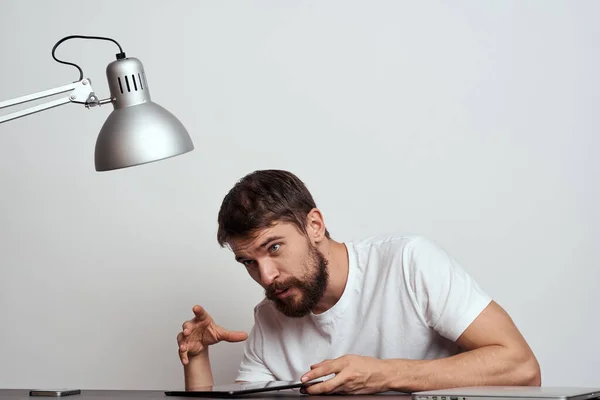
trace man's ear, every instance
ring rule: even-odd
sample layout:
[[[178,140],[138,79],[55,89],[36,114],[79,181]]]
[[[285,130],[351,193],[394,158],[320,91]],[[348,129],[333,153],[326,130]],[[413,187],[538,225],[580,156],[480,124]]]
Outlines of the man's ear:
[[[317,208],[313,208],[307,215],[306,228],[309,239],[315,244],[322,242],[326,238],[325,234],[326,228],[323,216],[321,212]]]

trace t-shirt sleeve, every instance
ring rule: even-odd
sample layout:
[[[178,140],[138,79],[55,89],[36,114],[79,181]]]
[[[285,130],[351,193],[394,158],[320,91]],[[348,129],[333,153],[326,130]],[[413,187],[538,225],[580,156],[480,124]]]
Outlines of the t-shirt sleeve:
[[[251,382],[258,381],[275,381],[276,378],[262,360],[264,339],[258,319],[255,316],[255,323],[250,332],[246,341],[243,356],[237,373],[236,381],[247,381]]]
[[[427,324],[441,335],[453,341],[457,340],[460,336],[488,305],[492,300],[489,295],[484,292],[473,278],[459,265],[457,261],[436,244],[422,237],[416,237],[408,243],[403,259],[405,265],[404,272],[413,292],[413,297],[422,316]]]

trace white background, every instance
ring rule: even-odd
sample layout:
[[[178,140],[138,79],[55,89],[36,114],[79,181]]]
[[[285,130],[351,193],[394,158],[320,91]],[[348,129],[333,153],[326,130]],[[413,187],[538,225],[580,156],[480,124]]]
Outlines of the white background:
[[[438,242],[511,314],[541,361],[544,385],[599,385],[598,248],[600,229],[597,150],[600,144],[599,3],[591,1],[418,1],[108,1],[96,2],[3,0],[0,6],[0,101],[76,81],[77,70],[54,62],[49,51],[61,37],[72,34],[111,36],[120,42],[127,54],[144,62],[152,99],[174,113],[187,127],[197,150],[160,163],[106,173],[95,173],[93,159],[96,135],[111,109],[69,105],[0,125],[0,388],[50,387],[168,389],[184,386],[174,338],[196,302],[204,305],[219,323],[231,329],[251,329],[253,307],[264,292],[216,241],[216,218],[221,199],[238,178],[258,168],[285,168],[297,174],[311,189],[335,239],[343,241],[386,232],[418,233]],[[57,56],[79,63],[101,98],[109,95],[104,69],[118,49],[109,42],[74,40],[61,44]],[[216,383],[233,381],[243,345],[219,344],[211,350]]]

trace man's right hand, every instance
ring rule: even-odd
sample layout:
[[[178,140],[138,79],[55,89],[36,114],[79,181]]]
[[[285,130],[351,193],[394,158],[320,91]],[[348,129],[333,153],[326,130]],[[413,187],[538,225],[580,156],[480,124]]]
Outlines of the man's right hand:
[[[214,323],[212,318],[200,305],[194,305],[193,310],[195,317],[182,325],[182,331],[178,334],[177,339],[180,359],[183,365],[187,365],[193,357],[200,354],[208,348],[208,346],[215,344],[221,341],[234,342],[238,342],[246,340],[248,336],[245,332],[233,331],[229,331]]]

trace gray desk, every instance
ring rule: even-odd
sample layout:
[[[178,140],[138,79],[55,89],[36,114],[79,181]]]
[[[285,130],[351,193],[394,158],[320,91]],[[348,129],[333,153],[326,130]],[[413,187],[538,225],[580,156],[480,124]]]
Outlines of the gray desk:
[[[29,390],[19,389],[0,389],[0,400],[62,400],[109,400],[113,399],[120,400],[161,399],[161,400],[196,399],[202,400],[207,398],[181,397],[166,396],[163,391],[144,391],[122,390],[82,390],[81,395],[76,395],[61,397],[29,397]],[[298,398],[303,397],[307,400],[311,400],[319,398],[325,398],[332,400],[332,396],[311,396],[303,395],[295,390],[284,390],[265,393],[237,396],[234,398],[258,400],[264,400]],[[373,398],[385,396],[387,400],[393,400],[389,398],[401,400],[410,400],[410,395],[399,393],[387,392],[383,394],[373,395],[352,395],[351,400],[373,400]]]

